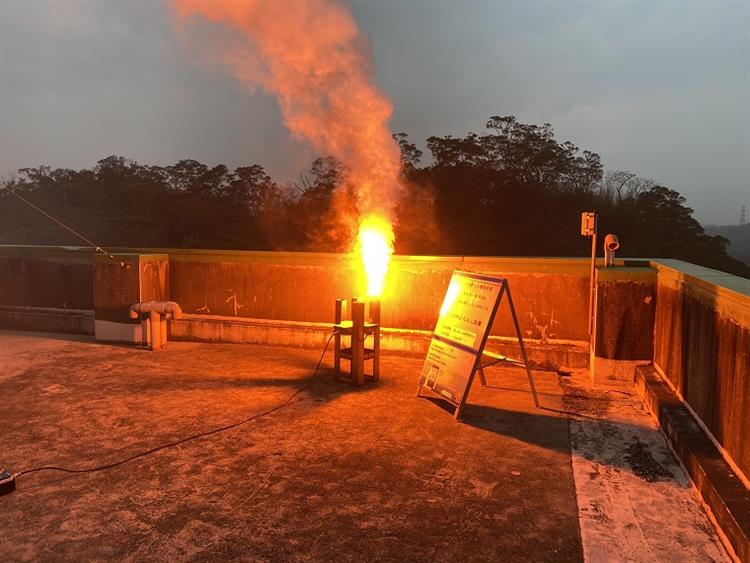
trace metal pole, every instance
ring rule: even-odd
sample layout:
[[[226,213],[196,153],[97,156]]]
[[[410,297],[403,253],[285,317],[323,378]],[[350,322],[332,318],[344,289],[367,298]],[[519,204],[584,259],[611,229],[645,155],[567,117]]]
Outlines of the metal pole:
[[[484,372],[484,367],[486,366],[481,366],[478,370],[479,379],[482,386],[486,386],[487,384]]]
[[[150,331],[150,318],[142,314],[141,315],[141,319],[142,341],[142,346],[146,348],[150,347],[151,338]]]
[[[159,313],[152,310],[149,313],[149,317],[151,340],[151,349],[155,351],[161,349],[161,340],[160,317]]]
[[[592,237],[592,243],[590,273],[590,284],[588,333],[590,337],[593,330],[593,325],[594,311],[593,311],[595,287],[595,279],[594,281],[595,273],[596,251],[598,224],[598,214],[596,214],[594,222],[594,229]]]

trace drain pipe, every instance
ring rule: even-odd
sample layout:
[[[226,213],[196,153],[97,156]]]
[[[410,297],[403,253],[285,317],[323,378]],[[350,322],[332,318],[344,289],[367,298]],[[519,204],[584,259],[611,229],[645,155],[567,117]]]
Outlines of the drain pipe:
[[[171,301],[149,301],[134,304],[130,308],[129,313],[131,318],[135,319],[140,318],[142,325],[142,346],[148,347],[152,350],[157,350],[166,347],[167,341],[167,319],[178,319],[182,317],[182,311],[178,303]]]

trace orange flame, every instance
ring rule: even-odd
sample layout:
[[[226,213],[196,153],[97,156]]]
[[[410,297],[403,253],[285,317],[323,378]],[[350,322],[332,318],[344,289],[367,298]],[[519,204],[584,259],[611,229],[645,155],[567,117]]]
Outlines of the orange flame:
[[[367,293],[369,297],[379,297],[382,293],[384,287],[386,274],[393,250],[393,232],[391,224],[383,218],[376,215],[370,215],[361,222],[357,239],[359,252],[367,280]]]
[[[372,82],[371,55],[368,40],[360,31],[349,9],[331,0],[247,0],[243,1],[211,0],[171,0],[181,31],[186,23],[200,25],[195,16],[230,27],[240,32],[240,41],[217,47],[214,43],[205,49],[231,68],[238,80],[253,88],[258,85],[276,96],[285,124],[295,137],[306,139],[319,154],[333,156],[345,164],[351,185],[356,186],[357,205],[361,227],[357,245],[367,250],[366,268],[376,272],[386,269],[393,242],[392,220],[399,188],[400,154],[387,125],[392,113],[392,105]],[[371,286],[372,291],[381,291],[384,274],[373,273],[380,281]],[[375,260],[379,266],[370,266],[370,252],[382,257]]]

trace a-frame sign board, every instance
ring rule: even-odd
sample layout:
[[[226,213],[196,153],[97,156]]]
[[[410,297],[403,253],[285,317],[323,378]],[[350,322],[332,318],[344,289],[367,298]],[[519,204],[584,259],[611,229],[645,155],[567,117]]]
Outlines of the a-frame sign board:
[[[454,418],[459,419],[470,390],[475,374],[479,373],[481,384],[486,385],[483,368],[503,361],[525,368],[535,403],[538,408],[539,403],[524,344],[507,279],[456,270],[453,274],[443,302],[419,381],[418,396],[437,397],[455,406]],[[520,349],[522,361],[485,351],[487,340],[496,315],[504,297],[508,304]],[[488,363],[482,364],[483,355],[491,359]]]

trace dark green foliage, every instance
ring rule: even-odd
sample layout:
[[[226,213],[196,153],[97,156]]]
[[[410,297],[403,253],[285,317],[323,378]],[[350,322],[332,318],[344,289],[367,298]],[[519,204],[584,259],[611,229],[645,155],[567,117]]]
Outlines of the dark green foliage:
[[[746,223],[742,225],[728,225],[720,226],[710,225],[706,226],[706,230],[709,234],[723,237],[729,240],[728,253],[736,258],[744,261],[745,263],[750,264],[750,223]]]
[[[396,208],[396,249],[398,253],[435,254],[545,256],[587,256],[590,242],[579,234],[580,213],[584,210],[600,211],[600,233],[616,232],[621,242],[621,256],[676,258],[750,277],[750,267],[727,254],[727,238],[707,235],[678,192],[623,171],[603,173],[599,155],[556,140],[551,125],[520,124],[514,117],[491,117],[483,134],[471,133],[462,138],[430,136],[426,144],[433,157],[428,165],[419,167],[423,154],[404,132],[393,135],[402,152],[403,193]],[[19,170],[17,176],[3,183],[103,246],[305,250],[332,252],[348,251],[356,226],[356,188],[347,181],[347,170],[332,157],[318,158],[296,184],[281,189],[258,164],[229,170],[224,164],[211,168],[194,160],[183,160],[170,167],[146,166],[112,155],[89,170],[52,169],[46,166]],[[0,193],[0,244],[81,244],[76,238],[14,198]]]
[[[487,132],[483,134],[470,133],[463,138],[429,137],[427,145],[433,156],[433,164],[421,169],[413,169],[407,174],[409,193],[431,191],[434,202],[434,222],[440,235],[433,240],[397,234],[397,244],[406,244],[399,250],[420,253],[443,253],[488,255],[585,256],[590,254],[590,240],[579,235],[580,213],[584,210],[597,210],[600,214],[600,233],[616,233],[621,241],[620,257],[676,258],[750,278],[750,267],[727,254],[727,238],[707,235],[679,193],[628,172],[613,172],[604,176],[599,156],[589,151],[580,152],[572,143],[555,141],[551,125],[536,126],[519,123],[515,118],[494,116],[487,123]],[[398,226],[402,230],[405,220],[403,215]]]
[[[233,171],[222,165],[212,168],[193,160],[185,160],[168,167],[144,166],[121,157],[111,156],[98,162],[92,170],[52,170],[47,167],[20,170],[19,175],[6,185],[97,243],[104,246],[262,249],[270,246],[265,222],[285,204],[283,193],[259,165],[240,167]],[[0,201],[0,244],[82,244],[78,239],[11,196],[4,195]]]

